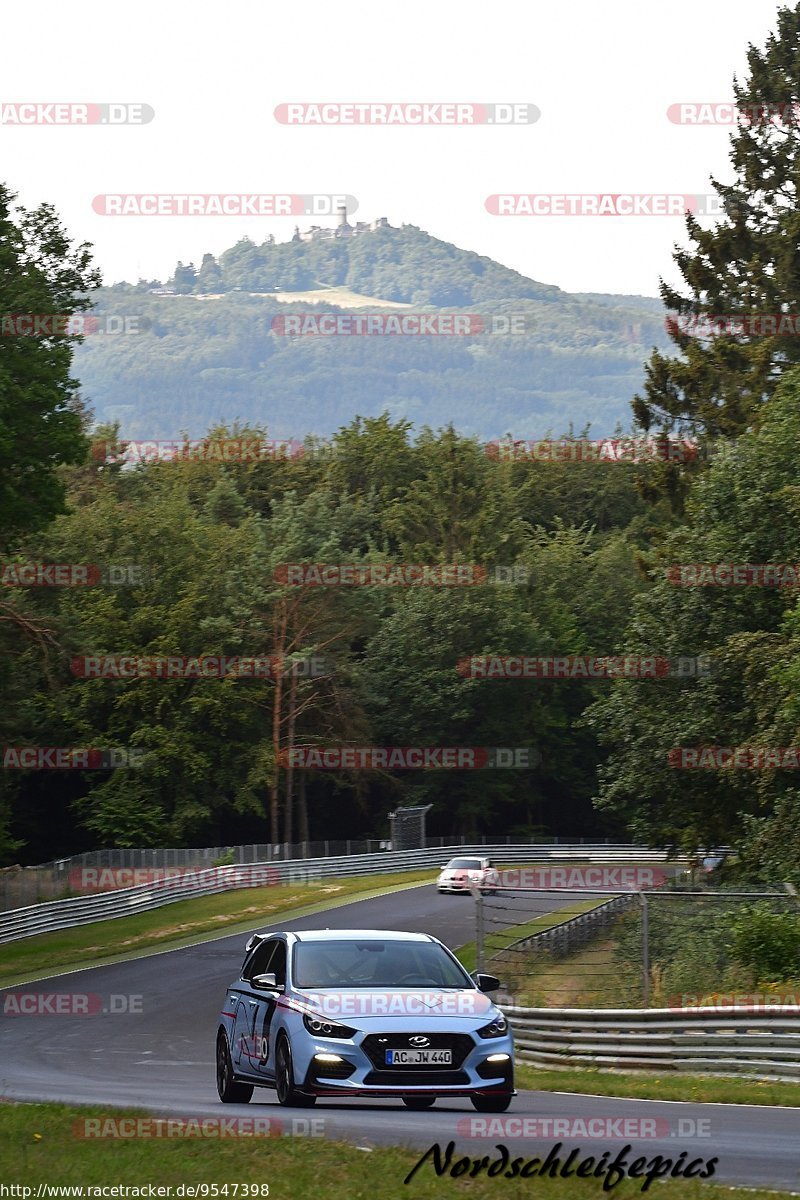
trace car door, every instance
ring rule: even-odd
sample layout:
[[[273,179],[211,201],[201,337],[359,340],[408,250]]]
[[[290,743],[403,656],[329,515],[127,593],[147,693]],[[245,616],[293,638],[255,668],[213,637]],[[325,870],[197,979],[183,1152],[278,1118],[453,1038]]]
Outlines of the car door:
[[[277,988],[273,991],[255,987],[252,982],[255,977],[272,972],[276,975],[276,984],[286,986],[286,944],[281,938],[270,938],[260,943],[246,964],[243,973],[243,979],[249,986],[242,998],[243,1010],[241,1017],[244,1035],[241,1039],[241,1070],[270,1079],[274,1078],[274,1048],[272,1036],[272,1025],[280,992]]]
[[[252,978],[271,969],[269,964],[274,956],[278,945],[278,939],[265,939],[258,944],[243,967],[242,976],[242,986],[240,990],[234,1019],[233,1040],[231,1050],[234,1069],[238,1072],[254,1075],[262,1074],[268,1056],[269,1044],[264,1038],[264,1026],[268,1011],[267,997],[252,986]]]
[[[275,1050],[272,1029],[279,998],[286,986],[287,964],[287,947],[284,939],[276,939],[273,950],[268,963],[262,971],[256,973],[274,973],[276,977],[276,991],[258,989],[258,1006],[255,1031],[259,1056],[257,1068],[259,1073],[269,1079],[275,1079]]]

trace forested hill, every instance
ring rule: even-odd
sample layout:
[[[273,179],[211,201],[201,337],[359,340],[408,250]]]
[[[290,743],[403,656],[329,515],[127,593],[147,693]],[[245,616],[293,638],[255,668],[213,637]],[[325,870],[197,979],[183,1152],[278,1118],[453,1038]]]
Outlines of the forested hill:
[[[557,287],[536,282],[487,258],[440,240],[409,224],[399,228],[384,226],[355,237],[307,241],[269,242],[258,245],[245,238],[220,256],[218,261],[206,254],[196,273],[193,265],[178,264],[172,283],[178,290],[205,293],[227,292],[237,288],[252,292],[296,291],[327,287],[345,286],[358,293],[396,302],[438,306],[468,306],[490,301],[516,299],[556,301],[565,294]]]
[[[200,266],[179,263],[171,280],[114,285],[98,292],[97,316],[117,318],[108,336],[87,336],[74,361],[85,399],[100,421],[119,420],[123,435],[134,438],[174,437],[180,430],[197,437],[221,420],[266,425],[275,436],[328,435],[356,415],[389,414],[436,427],[452,422],[464,433],[490,439],[507,432],[528,438],[590,426],[597,436],[630,426],[630,400],[643,383],[644,361],[653,346],[668,345],[660,301],[648,297],[575,296],[432,237],[413,226],[379,228],[352,238],[256,244],[244,239],[218,257],[205,255]],[[454,336],[285,336],[276,331],[275,317],[298,312],[371,312],[380,302],[432,313],[472,312],[482,319],[484,331]]]

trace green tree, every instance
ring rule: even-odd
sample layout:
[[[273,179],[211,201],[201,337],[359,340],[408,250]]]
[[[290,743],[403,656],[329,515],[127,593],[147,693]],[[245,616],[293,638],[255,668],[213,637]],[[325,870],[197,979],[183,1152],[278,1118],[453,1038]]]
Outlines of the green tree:
[[[800,205],[797,200],[800,171],[797,107],[800,99],[800,4],[779,9],[776,33],[769,36],[764,50],[748,47],[749,74],[744,84],[734,80],[734,98],[746,117],[731,135],[731,161],[735,177],[730,185],[711,180],[725,218],[712,228],[703,228],[693,215],[686,216],[691,249],[677,249],[674,256],[686,287],[681,292],[661,281],[661,296],[668,310],[677,317],[670,334],[682,357],[672,359],[656,349],[648,365],[644,395],[634,398],[634,415],[643,428],[696,428],[712,436],[733,437],[749,427],[788,365],[800,361],[800,342],[795,331],[800,293]],[[785,331],[768,337],[756,326],[748,331],[701,338],[692,332],[692,318],[736,316],[762,318],[783,312],[791,315]]]
[[[176,266],[171,282],[172,287],[180,294],[187,294],[195,290],[197,275],[194,265],[191,263],[185,266],[180,260]]]
[[[91,267],[89,246],[72,246],[51,205],[43,204],[31,211],[15,206],[15,195],[0,184],[0,324],[0,420],[0,548],[8,550],[22,534],[42,527],[64,509],[64,485],[58,471],[63,464],[81,462],[87,449],[77,382],[71,375],[72,348],[80,339],[62,328],[24,333],[18,319],[67,317],[86,310],[92,304],[87,292],[100,285],[99,273]]]
[[[800,915],[796,912],[777,912],[768,904],[759,904],[746,907],[730,922],[731,944],[732,955],[751,973],[751,984],[756,985],[770,981],[792,980],[800,975]]]
[[[203,257],[201,265],[196,277],[194,288],[196,292],[204,294],[216,294],[226,291],[221,270],[214,256],[207,252]]]
[[[792,785],[792,772],[721,769],[677,770],[667,756],[676,747],[797,744],[800,710],[795,699],[799,680],[800,625],[795,587],[679,586],[675,581],[681,564],[794,563],[800,561],[800,493],[796,485],[797,449],[800,438],[800,371],[789,372],[763,410],[760,430],[747,433],[713,460],[706,474],[696,483],[687,511],[687,524],[675,530],[649,561],[654,584],[635,600],[621,647],[628,653],[657,655],[670,659],[708,657],[714,670],[700,678],[620,681],[588,710],[587,721],[610,754],[601,774],[599,806],[628,821],[634,836],[693,849],[740,838],[747,818],[769,816]]]

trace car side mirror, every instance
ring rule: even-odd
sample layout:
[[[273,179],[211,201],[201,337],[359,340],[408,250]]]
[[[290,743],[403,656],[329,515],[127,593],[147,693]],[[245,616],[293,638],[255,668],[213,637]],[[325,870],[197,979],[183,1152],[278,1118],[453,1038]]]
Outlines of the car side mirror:
[[[474,972],[472,976],[479,990],[484,993],[489,993],[498,990],[501,986],[500,980],[496,977],[489,974],[478,972]]]
[[[252,985],[257,988],[278,991],[284,991],[283,985],[277,983],[276,975],[272,971],[264,974],[254,976],[251,981]]]

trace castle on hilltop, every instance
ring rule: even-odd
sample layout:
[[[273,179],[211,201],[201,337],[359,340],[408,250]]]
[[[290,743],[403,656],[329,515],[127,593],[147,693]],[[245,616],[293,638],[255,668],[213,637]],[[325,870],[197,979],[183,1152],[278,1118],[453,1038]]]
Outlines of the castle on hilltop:
[[[308,242],[312,241],[349,238],[384,227],[390,227],[387,217],[381,217],[371,222],[358,222],[354,225],[348,224],[346,206],[341,206],[338,211],[339,217],[338,223],[333,229],[314,225],[302,232],[296,225],[292,241]]]

